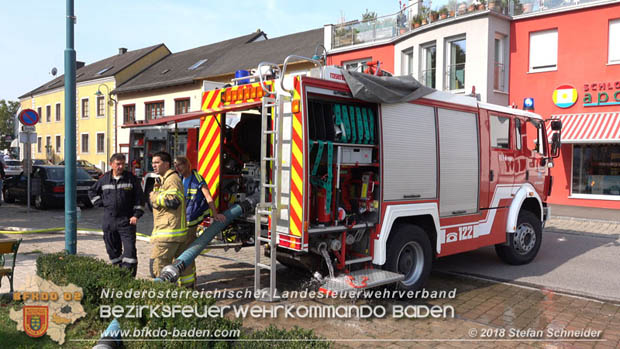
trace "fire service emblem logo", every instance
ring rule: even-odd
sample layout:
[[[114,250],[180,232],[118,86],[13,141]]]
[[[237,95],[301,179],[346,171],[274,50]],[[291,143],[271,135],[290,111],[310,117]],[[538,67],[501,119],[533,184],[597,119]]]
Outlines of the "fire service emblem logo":
[[[33,337],[40,337],[44,335],[47,331],[48,327],[48,306],[23,306],[23,324],[24,330],[28,336]]]

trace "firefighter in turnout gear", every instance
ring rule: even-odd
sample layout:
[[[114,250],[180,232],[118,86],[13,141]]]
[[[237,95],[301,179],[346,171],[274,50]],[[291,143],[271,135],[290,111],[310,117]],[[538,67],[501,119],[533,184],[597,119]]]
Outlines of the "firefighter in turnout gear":
[[[221,222],[225,222],[227,218],[223,215],[218,213],[213,199],[202,176],[196,170],[192,170],[188,158],[180,156],[176,158],[175,167],[181,176],[184,188],[184,192],[186,201],[186,216],[188,227],[188,237],[185,244],[181,250],[186,250],[196,238],[196,234],[197,226],[207,217],[209,208],[213,214],[214,219]],[[196,279],[195,270],[195,262],[187,267],[193,272],[179,278],[179,283],[183,286],[193,288]]]
[[[155,173],[159,175],[152,191],[149,196],[153,207],[153,214],[154,224],[151,236],[152,250],[150,264],[150,269],[152,277],[159,277],[162,268],[172,263],[174,258],[178,257],[183,251],[187,237],[187,230],[185,212],[185,199],[182,181],[178,174],[170,168],[172,160],[169,154],[165,152],[154,153],[152,164]],[[181,276],[182,277],[194,272],[190,268],[185,268]]]
[[[135,278],[137,270],[136,229],[137,220],[144,214],[144,202],[143,191],[137,178],[130,172],[124,171],[125,159],[123,154],[118,153],[111,156],[110,161],[111,170],[105,173],[89,191],[89,198],[94,206],[104,207],[103,227],[105,247],[111,263],[129,269]]]

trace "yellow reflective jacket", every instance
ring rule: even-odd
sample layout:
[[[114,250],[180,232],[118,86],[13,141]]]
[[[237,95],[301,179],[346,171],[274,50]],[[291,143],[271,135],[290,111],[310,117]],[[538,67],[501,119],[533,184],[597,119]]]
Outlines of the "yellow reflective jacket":
[[[180,176],[172,170],[168,170],[164,175],[159,177],[161,185],[150,193],[150,200],[152,204],[154,221],[153,231],[150,239],[165,242],[185,242],[187,234],[187,225],[186,223],[184,189]],[[176,208],[169,207],[169,203],[178,200],[179,204]]]

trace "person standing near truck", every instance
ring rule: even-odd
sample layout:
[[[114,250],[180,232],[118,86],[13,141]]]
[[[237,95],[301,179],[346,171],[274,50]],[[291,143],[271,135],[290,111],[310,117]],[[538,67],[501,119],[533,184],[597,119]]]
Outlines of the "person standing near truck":
[[[225,222],[227,218],[223,215],[218,213],[213,199],[202,176],[196,170],[192,170],[189,160],[186,157],[180,156],[175,159],[175,167],[181,176],[184,188],[184,192],[186,201],[186,216],[188,227],[188,236],[183,251],[196,239],[196,234],[197,226],[207,217],[209,208],[210,209],[214,219],[221,222]],[[195,270],[195,262],[187,267],[193,272],[179,279],[181,285],[187,287],[193,287],[196,279]]]
[[[130,270],[135,278],[137,271],[136,228],[137,222],[144,212],[144,198],[142,189],[138,180],[131,172],[124,171],[125,163],[125,158],[123,154],[118,153],[111,155],[110,162],[111,170],[105,173],[89,190],[89,197],[93,206],[104,207],[103,229],[105,246],[111,263]]]
[[[180,176],[171,169],[172,158],[167,152],[158,152],[153,155],[152,164],[155,173],[159,175],[152,191],[149,196],[153,209],[154,224],[151,239],[152,249],[150,263],[151,276],[155,278],[159,276],[163,267],[172,263],[174,258],[178,257],[183,252],[182,248],[187,238],[187,229],[185,211],[185,199],[183,185]],[[193,272],[190,268],[184,268],[181,278]]]

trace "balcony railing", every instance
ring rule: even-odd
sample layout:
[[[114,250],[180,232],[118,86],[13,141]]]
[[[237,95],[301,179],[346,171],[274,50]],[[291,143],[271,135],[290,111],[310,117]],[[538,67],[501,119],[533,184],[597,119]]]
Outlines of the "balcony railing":
[[[436,69],[434,68],[430,68],[432,69],[422,70],[420,76],[420,82],[424,85],[428,87],[435,88],[436,76]]]
[[[470,0],[459,2],[452,0],[441,0],[432,2],[425,0],[419,15],[411,16],[411,7],[406,8],[394,14],[388,15],[365,21],[354,21],[332,26],[332,48],[339,48],[358,44],[369,43],[381,40],[395,38],[421,26],[432,23],[470,14],[474,12],[490,10],[509,16],[514,16],[572,7],[595,2],[603,4],[616,1],[614,0],[500,0],[488,1],[484,6],[476,0]]]
[[[493,86],[494,90],[499,91],[505,91],[505,71],[504,64],[497,62],[495,62],[494,69],[494,82]]]
[[[446,77],[445,90],[463,90],[465,87],[465,63],[457,63],[459,64],[449,65],[446,68]]]

